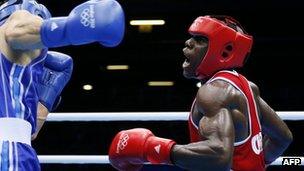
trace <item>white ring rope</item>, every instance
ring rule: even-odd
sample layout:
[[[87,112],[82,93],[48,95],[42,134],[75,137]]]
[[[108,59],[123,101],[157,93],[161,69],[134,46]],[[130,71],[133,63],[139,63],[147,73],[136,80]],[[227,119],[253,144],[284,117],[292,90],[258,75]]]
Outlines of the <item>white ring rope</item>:
[[[40,162],[40,163],[49,164],[93,164],[109,164],[109,160],[108,155],[39,155],[38,158]],[[292,156],[283,156],[285,157],[280,157],[271,164],[272,166],[276,166],[280,165],[281,167],[283,158],[294,158],[296,157],[301,158],[301,161],[304,161],[304,158],[304,157]],[[304,162],[303,162],[301,164],[303,167],[304,163]]]
[[[50,113],[48,116],[47,121],[57,122],[64,121],[187,121],[189,114],[189,112],[107,112],[105,113]],[[107,155],[40,155],[38,156],[40,163],[51,164],[109,164],[109,160]],[[285,111],[276,113],[284,120],[288,120],[295,121],[304,120],[304,111]],[[285,156],[279,158],[270,165],[282,165],[282,159],[286,157],[293,157],[291,156]],[[304,161],[304,157],[300,157],[302,161]],[[304,162],[300,163],[303,167]]]
[[[184,121],[188,120],[189,112],[107,112],[105,113],[50,113],[48,116],[47,121],[58,121],[56,122],[65,121]],[[304,112],[302,111],[284,111],[276,113],[284,120],[291,120],[293,121],[304,120]]]

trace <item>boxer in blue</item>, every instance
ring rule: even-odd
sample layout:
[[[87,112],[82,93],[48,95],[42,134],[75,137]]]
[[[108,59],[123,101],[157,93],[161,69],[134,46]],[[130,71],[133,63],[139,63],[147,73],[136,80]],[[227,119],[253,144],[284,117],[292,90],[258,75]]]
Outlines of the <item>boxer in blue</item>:
[[[91,0],[81,4],[72,10],[69,16],[65,17],[54,17],[52,18],[47,8],[33,0],[0,0],[0,107],[0,171],[39,171],[40,167],[35,151],[31,146],[31,139],[36,137],[49,111],[52,111],[58,102],[59,97],[63,89],[71,77],[73,66],[72,58],[67,55],[57,52],[47,51],[51,47],[60,47],[70,45],[74,45],[87,44],[93,42],[98,42],[104,46],[109,47],[113,47],[119,44],[123,38],[125,25],[124,14],[120,4],[113,0]]]

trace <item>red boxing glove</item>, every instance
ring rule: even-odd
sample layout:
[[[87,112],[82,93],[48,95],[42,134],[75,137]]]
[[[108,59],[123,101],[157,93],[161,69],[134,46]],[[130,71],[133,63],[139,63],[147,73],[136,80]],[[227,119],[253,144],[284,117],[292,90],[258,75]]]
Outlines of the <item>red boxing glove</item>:
[[[177,143],[175,141],[168,139],[160,138],[155,136],[150,130],[142,128],[137,128],[135,129],[125,130],[118,133],[114,138],[110,147],[109,152],[109,159],[112,166],[117,169],[121,171],[133,171],[140,170],[145,162],[149,161],[154,164],[158,164],[162,163],[169,164],[170,162],[170,154],[172,146]]]

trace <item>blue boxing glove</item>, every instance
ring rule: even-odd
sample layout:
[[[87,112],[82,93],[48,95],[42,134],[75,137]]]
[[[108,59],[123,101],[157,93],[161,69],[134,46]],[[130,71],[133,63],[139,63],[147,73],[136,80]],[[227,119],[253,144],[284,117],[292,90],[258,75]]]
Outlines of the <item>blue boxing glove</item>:
[[[71,57],[65,54],[57,52],[51,51],[49,51],[45,59],[41,77],[38,80],[37,85],[36,83],[37,92],[39,97],[39,101],[50,111],[52,111],[54,107],[54,104],[58,99],[63,89],[68,82],[70,80],[73,68],[73,61]]]
[[[122,40],[124,35],[125,25],[124,13],[122,8],[118,2],[114,0],[90,0],[74,8],[71,12],[68,17],[57,17],[48,19],[43,22],[40,32],[41,38],[42,43],[47,47],[59,47],[69,45],[79,45],[91,43],[96,41],[103,45],[107,47],[113,47],[118,45]]]

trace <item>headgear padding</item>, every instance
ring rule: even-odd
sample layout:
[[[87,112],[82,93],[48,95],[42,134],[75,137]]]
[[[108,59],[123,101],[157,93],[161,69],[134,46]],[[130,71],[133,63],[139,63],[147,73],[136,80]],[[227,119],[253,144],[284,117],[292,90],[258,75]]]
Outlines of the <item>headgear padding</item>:
[[[207,38],[209,42],[207,51],[200,64],[196,70],[196,74],[198,79],[202,79],[210,77],[218,71],[224,69],[229,69],[243,66],[246,56],[250,53],[253,41],[252,36],[246,34],[238,22],[234,19],[230,17],[226,16],[218,17],[218,18],[210,16],[205,16],[201,17],[198,17],[193,23],[188,30],[191,35],[196,35],[203,36]]]

